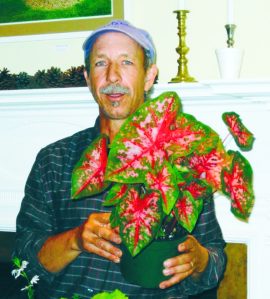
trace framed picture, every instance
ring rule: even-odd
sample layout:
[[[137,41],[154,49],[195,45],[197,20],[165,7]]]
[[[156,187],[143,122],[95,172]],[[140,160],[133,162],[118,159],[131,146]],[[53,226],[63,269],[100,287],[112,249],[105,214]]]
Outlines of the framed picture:
[[[66,0],[62,1],[56,0],[0,0],[0,37],[7,37],[25,35],[45,34],[56,33],[62,33],[78,31],[88,31],[93,30],[102,25],[108,23],[111,19],[124,19],[124,0]]]

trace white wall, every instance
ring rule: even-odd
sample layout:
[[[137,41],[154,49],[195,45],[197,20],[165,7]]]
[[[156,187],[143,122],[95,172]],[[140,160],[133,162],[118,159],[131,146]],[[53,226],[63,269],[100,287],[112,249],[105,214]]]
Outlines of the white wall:
[[[0,69],[6,67],[13,73],[25,71],[31,74],[40,69],[45,69],[55,66],[59,67],[63,70],[83,63],[83,54],[81,49],[86,33],[63,36],[48,35],[45,40],[39,37],[31,37],[27,40],[19,38],[0,38]],[[226,22],[226,0],[185,0],[190,11],[187,22],[187,44],[190,49],[188,56],[190,74],[198,80],[219,79],[218,69],[214,49],[226,46],[226,32],[224,26]],[[178,45],[177,26],[176,14],[172,12],[177,8],[177,0],[125,0],[125,11],[126,19],[150,32],[156,45],[158,53],[158,65],[160,70],[159,83],[165,83],[177,75],[177,54],[175,49]],[[235,35],[236,47],[243,48],[245,52],[241,78],[262,78],[269,77],[270,61],[268,57],[270,50],[270,40],[269,36],[270,20],[268,15],[270,10],[270,0],[234,0],[234,7],[235,22],[237,26]]]

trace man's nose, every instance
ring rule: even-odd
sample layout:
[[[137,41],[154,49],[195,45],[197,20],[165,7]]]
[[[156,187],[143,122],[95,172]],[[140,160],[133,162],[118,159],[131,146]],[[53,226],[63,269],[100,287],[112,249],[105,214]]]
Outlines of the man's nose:
[[[112,83],[114,83],[119,82],[121,77],[120,74],[119,66],[115,64],[110,64],[107,70],[107,80]]]

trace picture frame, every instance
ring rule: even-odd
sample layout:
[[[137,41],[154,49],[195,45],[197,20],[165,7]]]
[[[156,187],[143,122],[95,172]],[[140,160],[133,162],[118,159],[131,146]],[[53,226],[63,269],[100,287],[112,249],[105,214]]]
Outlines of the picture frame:
[[[109,15],[91,17],[73,18],[60,19],[41,21],[24,22],[10,23],[0,23],[0,37],[8,37],[34,35],[48,34],[55,33],[66,33],[86,31],[90,31],[95,29],[109,22],[114,19],[124,19],[124,0],[111,0],[112,5],[111,14]]]

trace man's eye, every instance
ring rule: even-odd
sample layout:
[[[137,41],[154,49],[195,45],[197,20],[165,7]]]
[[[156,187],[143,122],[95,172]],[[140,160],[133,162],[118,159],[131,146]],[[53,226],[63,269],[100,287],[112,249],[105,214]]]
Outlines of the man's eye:
[[[97,61],[95,64],[95,66],[99,67],[100,66],[105,66],[106,64],[107,63],[103,60],[101,61]]]
[[[131,65],[134,63],[132,61],[128,60],[123,60],[122,64],[123,63],[125,65]]]

